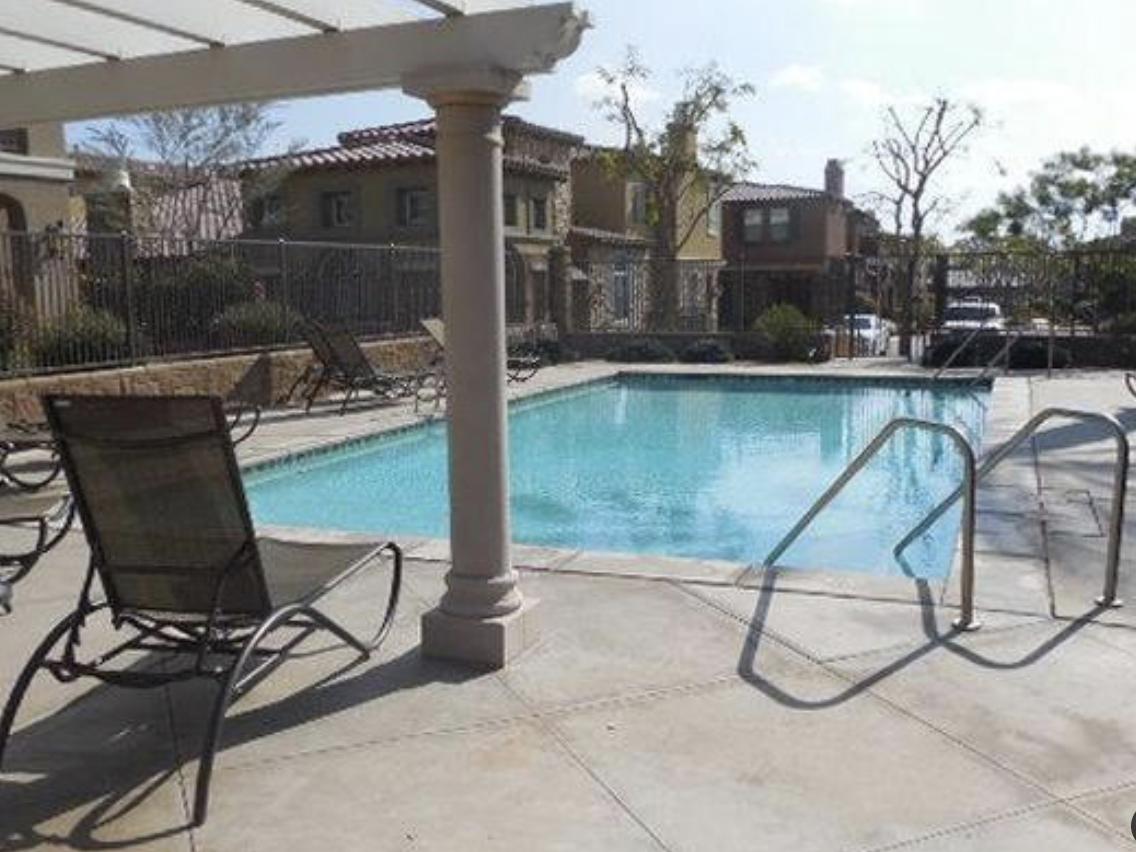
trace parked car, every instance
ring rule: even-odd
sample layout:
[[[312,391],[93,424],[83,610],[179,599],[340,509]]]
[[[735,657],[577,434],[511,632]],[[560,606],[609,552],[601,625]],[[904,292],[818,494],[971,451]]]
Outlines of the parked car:
[[[943,329],[947,331],[971,331],[982,329],[1001,332],[1005,330],[1005,321],[1000,306],[995,303],[974,299],[969,299],[964,301],[948,303],[944,313]]]
[[[841,324],[836,328],[836,332],[846,334],[851,323],[856,344],[856,354],[863,356],[886,356],[888,352],[889,341],[891,336],[890,325],[887,321],[875,314],[856,314],[849,316],[845,316]]]

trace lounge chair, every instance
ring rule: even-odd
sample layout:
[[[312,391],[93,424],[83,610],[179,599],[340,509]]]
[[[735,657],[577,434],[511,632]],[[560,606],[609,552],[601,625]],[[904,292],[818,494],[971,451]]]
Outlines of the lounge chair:
[[[18,423],[11,423],[0,427],[0,485],[6,484],[15,488],[27,491],[34,491],[45,487],[55,480],[61,472],[61,466],[55,451],[54,440],[47,425]],[[48,455],[41,472],[37,473],[20,469],[12,462],[21,453],[41,451]]]
[[[42,491],[35,493],[18,492],[13,489],[3,489],[0,493],[0,526],[8,532],[0,549],[0,614],[10,614],[14,585],[26,577],[42,557],[59,543],[71,527],[75,512],[74,503],[66,493],[58,492],[50,493]],[[25,544],[24,539],[29,539],[31,544]]]
[[[538,372],[542,365],[540,357],[530,352],[524,352],[518,347],[511,347],[507,355],[506,372],[509,382],[524,382],[529,380]],[[444,354],[446,347],[445,325],[441,318],[428,318],[421,321],[421,325],[437,346],[440,353]]]
[[[296,381],[291,394],[304,382],[308,385],[305,410],[309,412],[317,396],[326,388],[344,391],[345,395],[339,413],[344,413],[351,401],[363,391],[369,391],[381,398],[389,400],[407,398],[415,394],[425,374],[420,372],[408,373],[393,373],[378,370],[367,357],[353,335],[345,329],[334,329],[312,320],[305,320],[301,327],[303,335],[311,347],[317,363]]]
[[[328,630],[366,658],[388,634],[394,618],[401,584],[402,554],[397,544],[300,544],[255,535],[220,399],[205,397],[47,397],[43,401],[92,555],[76,608],[53,628],[32,655],[16,681],[0,721],[0,762],[23,697],[36,673],[44,669],[63,682],[89,676],[114,686],[148,688],[194,679],[214,680],[218,689],[207,724],[195,787],[193,821],[199,825],[206,817],[211,773],[227,706],[278,665],[299,642],[317,630]],[[373,637],[360,639],[315,607],[328,592],[369,566],[379,564],[384,553],[393,559],[389,591],[379,628]],[[112,650],[79,659],[79,650],[91,617],[105,609],[121,640]],[[161,653],[167,664],[128,667],[120,659],[127,652]],[[264,639],[286,627],[298,630],[275,648],[263,648]],[[100,581],[106,600],[95,598],[95,579]]]

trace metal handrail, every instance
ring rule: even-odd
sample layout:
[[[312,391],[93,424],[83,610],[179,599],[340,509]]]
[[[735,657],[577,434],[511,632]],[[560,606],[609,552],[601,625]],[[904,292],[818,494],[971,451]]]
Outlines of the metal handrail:
[[[947,436],[956,445],[964,462],[964,477],[959,492],[965,495],[962,537],[961,612],[954,623],[955,627],[964,630],[976,630],[980,625],[974,616],[974,554],[976,461],[972,447],[959,430],[947,424],[912,418],[896,418],[888,423],[872,441],[853,459],[840,475],[814,503],[764,560],[763,567],[774,568],[778,559],[870,460],[898,432],[905,429],[923,430]]]
[[[969,382],[970,386],[976,384],[984,380],[992,369],[1005,357],[1006,359],[1006,368],[1008,373],[1010,366],[1010,356],[1015,345],[1020,341],[1021,335],[1021,331],[1015,331],[1008,335],[1006,343],[1004,345],[983,368],[982,371]]]
[[[1029,420],[1003,444],[991,452],[977,469],[976,479],[979,483],[1006,458],[1035,433],[1039,427],[1052,418],[1060,417],[1087,422],[1100,422],[1109,429],[1116,441],[1117,448],[1112,496],[1112,508],[1109,526],[1109,541],[1106,559],[1106,574],[1103,592],[1096,602],[1101,606],[1120,607],[1122,603],[1117,596],[1119,568],[1121,552],[1128,473],[1130,460],[1130,447],[1125,429],[1117,419],[1110,414],[1055,407],[1041,411]],[[897,556],[945,514],[961,495],[961,490],[956,490],[937,507],[896,545],[894,552]]]
[[[973,329],[933,376],[932,380],[935,381],[939,380],[945,371],[950,368],[957,359],[970,345],[978,335],[987,330],[984,326],[980,325],[979,327]]]

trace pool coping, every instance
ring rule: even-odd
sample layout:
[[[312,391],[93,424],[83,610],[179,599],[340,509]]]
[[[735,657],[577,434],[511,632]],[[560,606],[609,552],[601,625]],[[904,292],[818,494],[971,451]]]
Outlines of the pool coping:
[[[961,530],[948,574],[943,578],[919,579],[826,568],[769,568],[760,563],[546,547],[513,542],[513,566],[520,572],[548,572],[739,588],[757,591],[777,590],[786,592],[860,598],[923,605],[929,592],[938,607],[957,608],[949,598],[961,567]],[[568,393],[627,377],[726,378],[764,380],[806,380],[812,382],[851,382],[887,385],[950,385],[965,389],[975,386],[971,375],[934,378],[901,369],[892,371],[846,369],[824,373],[811,369],[754,369],[691,365],[619,365],[608,372],[512,395],[510,405]],[[1029,379],[1012,377],[993,377],[983,381],[990,394],[978,458],[1006,439],[1029,414]],[[409,431],[439,425],[445,416],[430,415],[399,424],[385,425],[364,433],[296,451],[286,451],[240,465],[243,474],[254,474],[362,445]],[[258,525],[261,532],[314,541],[384,541],[388,536],[311,528]],[[421,562],[450,563],[449,538],[398,536],[409,559]],[[976,556],[976,585],[982,586],[981,564],[1002,555],[990,552]]]

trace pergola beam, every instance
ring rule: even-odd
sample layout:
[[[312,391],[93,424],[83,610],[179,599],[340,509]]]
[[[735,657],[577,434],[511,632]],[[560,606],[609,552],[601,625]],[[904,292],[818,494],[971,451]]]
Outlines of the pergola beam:
[[[450,18],[418,21],[252,43],[36,71],[0,78],[0,126],[16,126],[45,121],[74,121],[96,117],[228,103],[302,97],[400,86],[407,72],[434,67],[477,66],[505,68],[522,75],[545,72],[575,50],[589,19],[568,2]]]
[[[53,38],[37,34],[0,26],[0,34],[12,38],[104,60],[115,61],[121,58],[116,54],[103,51],[93,47]]]
[[[448,17],[455,17],[467,14],[467,4],[466,0],[416,0],[414,1],[432,10],[443,14]]]
[[[193,42],[208,47],[223,47],[224,43],[218,39],[124,12],[101,6],[87,0],[54,0],[54,2],[108,18],[116,20]]]
[[[338,24],[303,13],[293,8],[272,0],[237,0],[240,2],[266,12],[295,22],[324,33],[338,32],[340,28]]]

